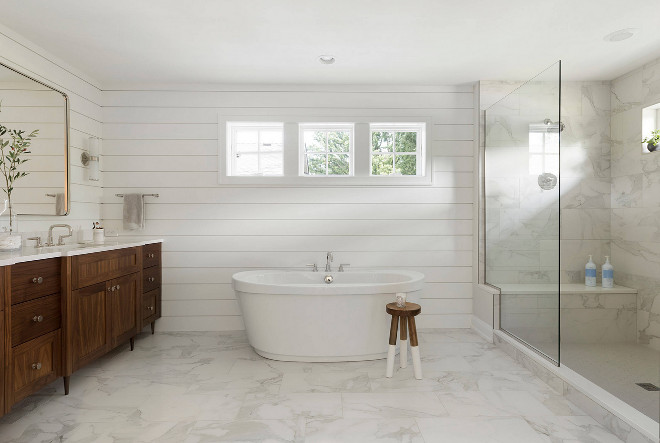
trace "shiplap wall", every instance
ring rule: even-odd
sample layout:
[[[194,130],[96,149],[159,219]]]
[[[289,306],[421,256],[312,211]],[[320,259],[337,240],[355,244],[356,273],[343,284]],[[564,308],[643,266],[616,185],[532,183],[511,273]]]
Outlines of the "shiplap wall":
[[[231,274],[241,270],[265,268],[292,268],[315,262],[323,267],[326,251],[335,251],[335,264],[350,263],[353,268],[397,268],[417,270],[426,274],[421,327],[470,327],[472,276],[473,86],[425,87],[253,87],[152,87],[146,88],[104,90],[103,115],[103,219],[107,229],[121,230],[122,201],[114,194],[128,192],[160,193],[160,199],[148,199],[146,229],[138,235],[164,237],[163,268],[163,318],[156,325],[161,330],[227,330],[244,328],[231,285]],[[309,115],[323,122],[323,117],[341,117],[350,122],[352,116],[404,117],[427,116],[432,118],[433,187],[292,187],[218,186],[217,167],[219,114],[237,116],[277,116],[287,122],[286,115]]]
[[[68,216],[19,216],[19,232],[26,233],[46,231],[52,223],[67,223],[75,227],[90,227],[92,222],[101,219],[100,207],[102,182],[92,182],[88,180],[86,173],[80,163],[80,155],[88,146],[90,136],[100,137],[102,129],[101,118],[101,108],[102,92],[95,82],[7,28],[0,25],[0,61],[67,94],[69,98],[70,116],[69,166],[70,170],[70,212]]]

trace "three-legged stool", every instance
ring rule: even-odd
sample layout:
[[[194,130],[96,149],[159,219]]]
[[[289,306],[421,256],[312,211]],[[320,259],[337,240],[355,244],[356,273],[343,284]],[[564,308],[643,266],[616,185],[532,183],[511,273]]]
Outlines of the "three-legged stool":
[[[394,303],[390,303],[386,305],[386,312],[392,315],[387,362],[386,377],[392,377],[394,368],[394,361],[396,346],[398,324],[400,319],[401,326],[400,341],[400,367],[404,369],[407,365],[407,333],[409,332],[414,375],[417,380],[422,378],[421,364],[416,327],[414,317],[421,313],[421,306],[414,303],[407,302],[405,307],[399,307]]]

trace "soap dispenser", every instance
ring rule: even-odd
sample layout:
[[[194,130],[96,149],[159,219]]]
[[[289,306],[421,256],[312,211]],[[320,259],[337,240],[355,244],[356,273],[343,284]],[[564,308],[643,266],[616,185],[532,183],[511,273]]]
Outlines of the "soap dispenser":
[[[602,288],[613,288],[613,267],[609,260],[609,256],[605,256],[606,262],[602,267]]]
[[[585,267],[585,285],[589,287],[596,287],[596,274],[597,276],[596,266],[592,259],[592,255],[589,255],[589,260]]]

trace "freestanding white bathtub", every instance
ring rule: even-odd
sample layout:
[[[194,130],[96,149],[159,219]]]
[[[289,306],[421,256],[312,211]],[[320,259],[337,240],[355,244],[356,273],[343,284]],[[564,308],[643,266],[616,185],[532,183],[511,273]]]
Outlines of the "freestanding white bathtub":
[[[391,270],[330,272],[260,270],[240,272],[233,275],[233,286],[242,311],[249,342],[258,354],[274,360],[317,362],[352,361],[379,359],[387,357],[389,332],[391,318],[385,311],[385,305],[395,300],[395,293],[407,293],[408,301],[418,302],[425,277],[420,272]],[[329,274],[335,278],[331,284],[324,283],[324,277]]]

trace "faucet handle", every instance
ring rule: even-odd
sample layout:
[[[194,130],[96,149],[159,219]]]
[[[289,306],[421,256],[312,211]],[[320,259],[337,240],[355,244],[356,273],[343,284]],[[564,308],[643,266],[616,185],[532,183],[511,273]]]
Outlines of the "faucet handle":
[[[345,271],[344,267],[347,267],[351,265],[349,264],[340,264],[338,270],[338,272],[343,272]]]
[[[310,267],[312,268],[312,272],[318,272],[318,268],[316,263],[312,263],[314,264],[306,264],[306,267]]]
[[[42,247],[43,246],[41,242],[42,240],[40,236],[36,236],[34,237],[30,237],[25,240],[33,240],[36,242],[35,247],[38,248]]]

